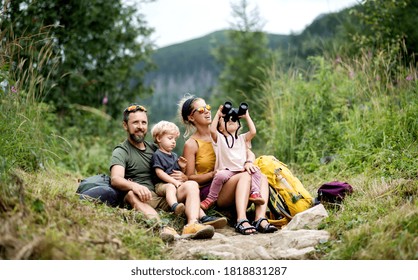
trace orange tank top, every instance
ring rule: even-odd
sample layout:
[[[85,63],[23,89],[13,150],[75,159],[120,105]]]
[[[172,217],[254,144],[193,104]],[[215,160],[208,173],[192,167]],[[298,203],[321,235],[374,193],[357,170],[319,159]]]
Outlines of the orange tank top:
[[[198,146],[198,150],[196,154],[195,168],[197,174],[204,174],[210,172],[214,170],[216,158],[214,150],[211,142],[205,141],[195,138],[191,137],[197,142]]]

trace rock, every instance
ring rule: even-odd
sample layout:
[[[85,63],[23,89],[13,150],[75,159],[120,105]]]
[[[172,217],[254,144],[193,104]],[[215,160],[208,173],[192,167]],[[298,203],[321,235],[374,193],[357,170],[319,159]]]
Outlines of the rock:
[[[291,221],[282,229],[286,230],[309,229],[317,229],[319,225],[324,218],[328,217],[328,213],[327,212],[322,204],[318,204],[318,205],[299,213],[295,215]]]
[[[268,234],[258,234],[247,236],[235,233],[233,228],[227,226],[221,230],[222,234],[216,233],[213,239],[205,240],[179,240],[173,243],[171,258],[179,260],[213,258],[229,260],[261,260],[284,259],[305,259],[307,254],[313,251],[315,246],[328,240],[329,238],[329,233],[322,230],[309,230],[305,229],[295,230],[280,230],[274,233]]]
[[[305,255],[313,251],[314,251],[314,247],[309,247],[301,249],[290,248],[285,250],[279,251],[277,253],[280,257],[280,259],[301,260],[302,258],[303,260]]]
[[[329,239],[329,232],[322,230],[306,230],[302,229],[300,230],[283,230],[278,233],[277,239],[281,242],[277,242],[273,245],[275,249],[280,250],[285,250],[289,248],[301,249],[308,247],[312,247],[324,241]]]
[[[269,260],[273,259],[268,252],[263,246],[259,246],[257,247],[256,247],[254,251],[254,252],[260,257],[255,259]]]
[[[222,229],[218,229],[212,239],[206,240],[202,240],[180,239],[173,243],[171,258],[180,260],[191,259],[204,259],[209,258],[231,260],[263,260],[286,259],[305,259],[309,253],[315,250],[315,246],[321,243],[328,241],[330,234],[323,230],[317,230],[318,226],[324,218],[329,216],[322,204],[318,205],[296,215],[289,224],[284,227],[283,229],[271,234],[263,234],[259,233],[254,235],[245,236],[235,232],[234,229],[228,226]]]

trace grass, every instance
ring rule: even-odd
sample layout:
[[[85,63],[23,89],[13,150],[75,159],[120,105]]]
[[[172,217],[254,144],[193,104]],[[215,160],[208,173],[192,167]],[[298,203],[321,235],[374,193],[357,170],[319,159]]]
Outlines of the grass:
[[[371,179],[361,175],[349,179],[354,189],[353,194],[347,197],[342,205],[324,204],[330,215],[320,227],[330,232],[332,236],[331,241],[318,247],[314,258],[327,259],[362,259],[391,260],[414,259],[418,257],[416,248],[418,248],[418,210],[416,198],[418,191],[418,184],[416,180],[395,179],[397,180]]]
[[[287,163],[309,191],[314,195],[322,183],[336,180],[349,182],[354,187],[354,194],[346,199],[342,205],[326,205],[331,215],[321,227],[331,233],[333,240],[319,246],[312,258],[327,259],[417,259],[418,237],[417,207],[418,125],[418,75],[414,66],[404,66],[395,58],[390,58],[383,51],[372,55],[367,55],[354,59],[338,59],[330,61],[320,57],[311,58],[312,69],[305,72],[294,70],[283,73],[273,67],[268,71],[271,78],[263,87],[261,101],[266,110],[254,120],[259,133],[253,147],[257,154],[273,154],[280,160]]]
[[[164,253],[167,248],[158,236],[158,228],[155,223],[146,224],[142,216],[136,212],[118,208],[112,208],[102,204],[79,199],[75,192],[78,185],[73,173],[61,172],[52,169],[35,173],[29,173],[18,170],[13,171],[14,184],[18,191],[14,204],[9,204],[9,208],[0,212],[3,224],[0,230],[0,259],[7,259],[131,259],[164,259]]]
[[[417,259],[418,237],[417,201],[418,131],[418,76],[415,67],[398,65],[395,69],[387,67],[396,63],[382,52],[372,56],[333,61],[318,57],[311,59],[312,69],[303,72],[294,70],[283,73],[274,68],[268,70],[271,78],[263,87],[263,95],[260,99],[264,111],[253,115],[259,132],[252,147],[258,155],[271,154],[289,165],[292,171],[313,195],[322,183],[335,180],[348,181],[353,187],[355,192],[340,205],[326,205],[330,215],[320,227],[331,233],[331,240],[318,246],[316,252],[311,255],[311,259]],[[122,141],[123,132],[119,121],[110,120],[104,109],[94,109],[73,105],[70,116],[55,115],[53,105],[42,103],[42,96],[48,89],[47,75],[37,72],[35,65],[56,60],[49,57],[48,45],[30,59],[22,61],[16,69],[8,54],[22,50],[16,43],[7,44],[8,40],[0,40],[0,114],[2,121],[0,125],[0,199],[0,259],[169,259],[170,248],[158,238],[158,225],[153,221],[148,221],[137,212],[125,209],[111,208],[93,201],[80,200],[75,193],[78,179],[107,171],[109,156],[114,145]],[[162,213],[163,220],[179,230],[184,221]],[[39,39],[38,43],[50,41]]]

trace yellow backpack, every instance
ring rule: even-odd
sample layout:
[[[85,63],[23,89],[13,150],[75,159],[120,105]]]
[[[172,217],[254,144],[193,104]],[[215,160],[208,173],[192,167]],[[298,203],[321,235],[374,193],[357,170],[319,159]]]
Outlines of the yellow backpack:
[[[254,164],[258,166],[263,174],[266,176],[269,183],[270,192],[268,206],[270,211],[269,222],[277,226],[281,227],[289,222],[293,216],[300,212],[307,210],[314,205],[314,199],[304,187],[298,178],[293,175],[286,165],[278,160],[274,156],[268,155],[264,155],[259,157],[255,160]]]

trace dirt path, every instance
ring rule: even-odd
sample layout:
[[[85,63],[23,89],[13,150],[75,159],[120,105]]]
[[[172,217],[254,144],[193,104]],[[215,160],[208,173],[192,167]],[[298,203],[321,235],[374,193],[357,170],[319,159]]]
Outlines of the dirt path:
[[[232,227],[228,226],[222,229],[218,229],[212,239],[208,240],[199,240],[181,239],[174,242],[171,248],[170,258],[179,260],[196,259],[217,259],[236,260],[287,259],[305,259],[309,258],[309,253],[315,251],[315,246],[329,240],[329,232],[322,230],[316,230],[318,224],[327,215],[325,210],[322,206],[314,207],[302,213],[296,214],[300,216],[294,218],[285,228],[274,233],[266,234],[259,233],[254,235],[247,236],[236,233]]]

